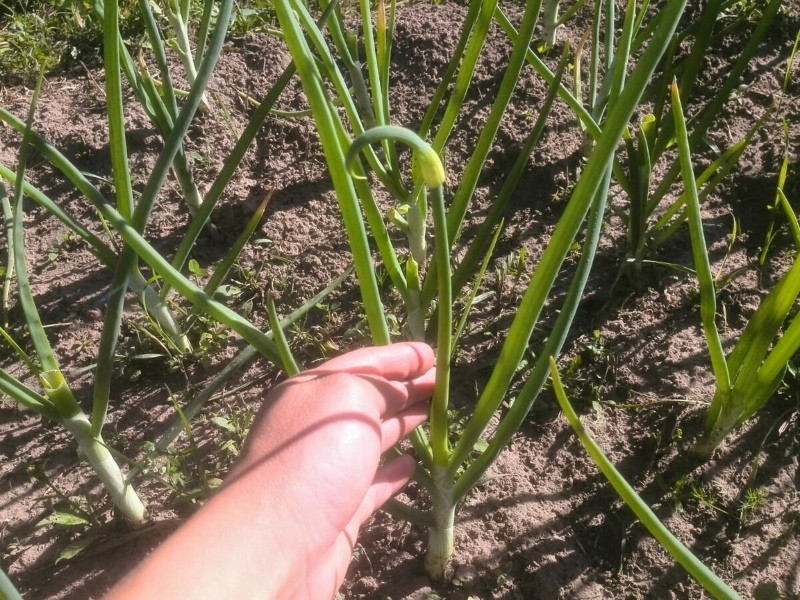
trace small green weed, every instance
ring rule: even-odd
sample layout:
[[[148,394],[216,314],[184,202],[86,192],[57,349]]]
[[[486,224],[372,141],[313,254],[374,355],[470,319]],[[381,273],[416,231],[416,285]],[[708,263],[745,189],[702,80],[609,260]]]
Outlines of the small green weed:
[[[127,350],[119,353],[117,357],[118,361],[117,368],[121,376],[131,382],[137,381],[142,375],[142,368],[145,363],[148,367],[147,371],[149,376],[158,376],[165,373],[175,373],[183,369],[185,356],[162,330],[155,321],[145,316],[141,316],[137,318],[126,319],[124,323],[125,327],[124,331],[128,334],[123,340],[130,345]]]
[[[506,286],[506,282],[510,280],[511,284],[511,290],[515,289],[525,271],[527,255],[525,248],[522,246],[518,252],[512,252],[507,256],[500,260],[498,265],[495,270],[497,283],[498,297],[503,297]]]
[[[730,516],[730,513],[724,508],[725,503],[718,490],[709,484],[701,484],[697,485],[691,485],[689,491],[690,498],[695,501],[698,505],[709,509],[723,515]]]
[[[233,18],[229,30],[232,36],[241,36],[251,32],[262,31],[270,31],[276,28],[277,24],[277,20],[276,15],[271,3],[267,0],[247,0],[237,3],[233,13]]]
[[[8,75],[26,79],[43,68],[47,72],[57,65],[68,48],[67,38],[63,37],[58,24],[67,24],[71,21],[57,9],[27,10],[25,6],[12,7],[4,2],[0,4],[0,9],[4,13],[0,25],[0,59]]]
[[[43,495],[36,500],[45,507],[47,515],[36,523],[36,529],[53,528],[60,531],[62,537],[68,537],[71,541],[59,552],[54,564],[74,558],[98,539],[101,524],[97,516],[99,511],[87,495],[67,495],[54,484],[46,474],[46,464],[29,464],[26,471],[30,477],[48,488],[51,493]],[[20,546],[28,544],[25,540],[20,540]]]
[[[238,456],[243,446],[248,432],[252,424],[255,414],[248,406],[243,409],[228,407],[227,414],[210,417],[210,422],[216,426],[223,435],[219,445],[220,453],[218,467],[225,470],[230,467]]]
[[[187,447],[179,450],[170,450],[160,453],[156,453],[156,446],[151,442],[146,442],[142,449],[149,456],[145,460],[145,466],[142,471],[143,475],[153,478],[169,490],[178,504],[193,504],[208,497],[213,490],[222,482],[219,478],[211,476],[202,461],[197,460],[199,450],[192,439]]]
[[[221,324],[213,318],[206,315],[197,315],[192,332],[199,333],[197,341],[194,347],[194,355],[200,360],[201,364],[208,365],[213,359],[213,357],[226,349],[229,341],[227,329]]]
[[[53,513],[39,522],[36,526],[55,525],[71,526],[86,525],[98,525],[96,515],[96,509],[89,499],[83,496],[69,496],[62,491],[51,481],[46,472],[46,464],[32,463],[27,466],[27,474],[33,479],[42,484],[50,490],[50,494],[40,497],[39,501],[44,502]]]
[[[86,51],[94,51],[101,45],[102,35],[101,25],[91,12],[91,3],[85,0],[51,0],[46,2],[39,0],[0,0],[0,62],[7,77],[29,83],[42,68],[46,73],[68,60],[78,58]],[[137,24],[138,12],[135,0],[121,0],[121,28],[129,34],[142,27]]]
[[[49,260],[52,262],[56,262],[62,258],[62,253],[70,251],[79,248],[83,246],[81,238],[79,236],[68,233],[63,235],[60,239],[50,245],[47,254]]]
[[[683,501],[685,497],[686,488],[688,483],[688,478],[685,474],[676,479],[676,481],[669,487],[668,496],[672,502],[675,510],[678,513],[682,513],[684,509]]]
[[[766,504],[767,500],[765,492],[759,488],[748,488],[745,492],[743,497],[739,504],[738,517],[740,525],[746,525],[754,520],[760,514],[761,510]]]
[[[152,478],[168,489],[178,504],[193,504],[203,501],[222,483],[222,477],[230,468],[240,453],[255,414],[251,407],[227,404],[216,415],[199,418],[196,431],[183,419],[183,431],[187,442],[175,449],[159,450],[155,443],[148,441],[142,447],[145,456],[141,473]],[[172,397],[173,404],[182,418],[182,413],[176,399]]]
[[[602,415],[602,405],[604,401],[604,391],[615,378],[613,361],[605,340],[599,330],[594,330],[590,336],[583,336],[577,345],[580,351],[564,366],[563,375],[565,387],[572,397],[581,399],[585,403],[592,406],[599,419]]]

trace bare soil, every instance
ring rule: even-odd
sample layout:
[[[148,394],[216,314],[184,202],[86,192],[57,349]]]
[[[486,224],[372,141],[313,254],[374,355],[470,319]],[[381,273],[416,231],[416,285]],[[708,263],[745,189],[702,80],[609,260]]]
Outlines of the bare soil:
[[[614,286],[626,250],[624,223],[612,214],[561,368],[586,425],[618,468],[677,536],[745,598],[800,598],[800,386],[793,370],[776,396],[704,465],[688,458],[688,449],[702,431],[704,407],[715,389],[700,324],[695,280],[683,272],[651,264],[636,282],[623,278]],[[342,594],[346,599],[701,598],[705,593],[648,534],[611,490],[545,392],[513,442],[459,509],[453,580],[436,586],[423,575],[424,530],[380,513],[363,529]],[[214,425],[215,416],[246,422],[279,375],[261,359],[242,371],[206,408],[194,426],[191,444],[185,436],[138,483],[152,515],[152,525],[134,532],[117,515],[65,434],[6,401],[0,405],[0,564],[28,598],[97,598],[194,510],[234,458],[221,448],[242,436]],[[282,315],[291,312],[346,269],[350,255],[318,142],[309,118],[270,118],[224,196],[193,256],[203,268],[220,259],[263,197],[275,189],[265,217],[232,277],[242,293],[228,302],[257,323],[266,323],[265,295],[273,292]],[[713,267],[726,275],[741,270],[721,289],[718,309],[726,344],[732,344],[766,293],[792,260],[790,235],[781,228],[763,267],[758,268],[783,153],[781,117],[789,128],[790,177],[784,191],[792,203],[800,198],[797,174],[800,154],[800,85],[794,70],[786,97],[780,92],[791,46],[800,25],[800,3],[790,0],[708,138],[723,149],[739,139],[776,98],[783,97],[738,166],[703,208]],[[479,305],[458,356],[454,405],[464,415],[488,376],[503,333],[582,166],[581,138],[570,109],[558,103],[511,206],[508,226],[483,288],[495,294]],[[26,221],[26,243],[36,298],[57,353],[82,403],[91,401],[91,377],[85,370],[94,362],[111,275],[55,219],[31,204]],[[235,336],[218,333],[218,347],[200,358],[172,359],[148,338],[132,299],[122,338],[121,360],[106,438],[112,447],[137,460],[175,417],[174,402],[187,403],[242,346]],[[201,190],[209,185],[251,112],[244,95],[260,98],[290,60],[280,41],[260,33],[230,41],[211,86],[212,109],[193,125],[188,144]],[[46,78],[36,128],[111,195],[100,60],[68,65]],[[397,25],[392,88],[394,122],[416,128],[451,55],[466,9],[456,4],[402,4]],[[348,348],[368,344],[352,279],[290,333],[299,360],[307,365]],[[526,71],[484,173],[464,235],[468,238],[498,189],[543,100],[547,86],[531,71]],[[456,181],[490,107],[509,49],[500,32],[493,33],[447,156],[450,182]],[[189,222],[177,185],[169,184],[146,236],[168,255],[176,246]],[[72,214],[103,234],[91,207],[38,155],[31,166],[31,180]],[[130,98],[128,139],[135,185],[142,186],[159,150],[159,137]],[[697,97],[709,99],[742,44],[734,38],[723,51],[709,54]],[[57,510],[74,512],[77,505],[94,516],[96,524],[71,528],[37,523]],[[31,90],[10,82],[0,88],[0,104],[18,115],[25,115]],[[687,232],[680,230],[655,259],[691,266]],[[15,166],[19,138],[6,127],[0,128],[0,163]],[[526,248],[527,257],[522,275],[501,277],[503,263]],[[295,82],[280,99],[281,109],[303,108],[302,93]],[[559,37],[578,39],[586,22],[581,14]],[[9,349],[2,349],[2,367],[22,377]],[[611,206],[624,212],[627,198],[612,187]],[[19,307],[11,306],[12,330],[21,333]],[[75,543],[86,547],[72,559],[58,558]],[[695,158],[701,165],[714,159],[710,146]],[[423,502],[412,485],[405,493],[408,502]],[[754,489],[761,500],[750,507],[745,499]]]

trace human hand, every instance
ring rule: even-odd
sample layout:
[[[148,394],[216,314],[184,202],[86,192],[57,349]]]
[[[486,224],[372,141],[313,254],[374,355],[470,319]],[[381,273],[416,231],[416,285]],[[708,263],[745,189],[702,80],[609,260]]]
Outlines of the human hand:
[[[402,343],[388,346],[358,350],[333,359],[282,383],[270,393],[252,428],[241,460],[229,479],[234,490],[238,479],[244,480],[260,472],[266,473],[268,503],[281,512],[281,518],[274,523],[284,549],[296,555],[294,582],[298,587],[286,597],[299,598],[331,598],[343,581],[359,528],[364,521],[403,486],[413,474],[415,461],[409,456],[401,456],[380,467],[380,456],[426,419],[428,411],[427,399],[432,395],[434,383],[433,353],[427,345],[419,343]]]

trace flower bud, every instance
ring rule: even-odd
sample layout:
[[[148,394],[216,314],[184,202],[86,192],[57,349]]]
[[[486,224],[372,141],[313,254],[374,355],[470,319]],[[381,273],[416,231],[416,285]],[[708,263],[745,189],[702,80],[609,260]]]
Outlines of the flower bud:
[[[445,172],[441,161],[438,155],[430,145],[425,144],[424,148],[417,148],[414,153],[414,158],[416,165],[423,180],[427,187],[431,189],[441,186],[445,180]]]

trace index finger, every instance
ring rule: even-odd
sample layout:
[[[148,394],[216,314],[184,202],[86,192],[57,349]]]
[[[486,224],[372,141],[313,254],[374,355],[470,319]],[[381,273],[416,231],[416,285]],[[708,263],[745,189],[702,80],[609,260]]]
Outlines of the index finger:
[[[401,381],[413,380],[429,371],[434,363],[434,354],[430,346],[422,342],[402,342],[390,345],[358,349],[327,361],[321,365],[310,370],[315,372],[335,370],[356,374],[373,375],[380,376],[388,380]]]

